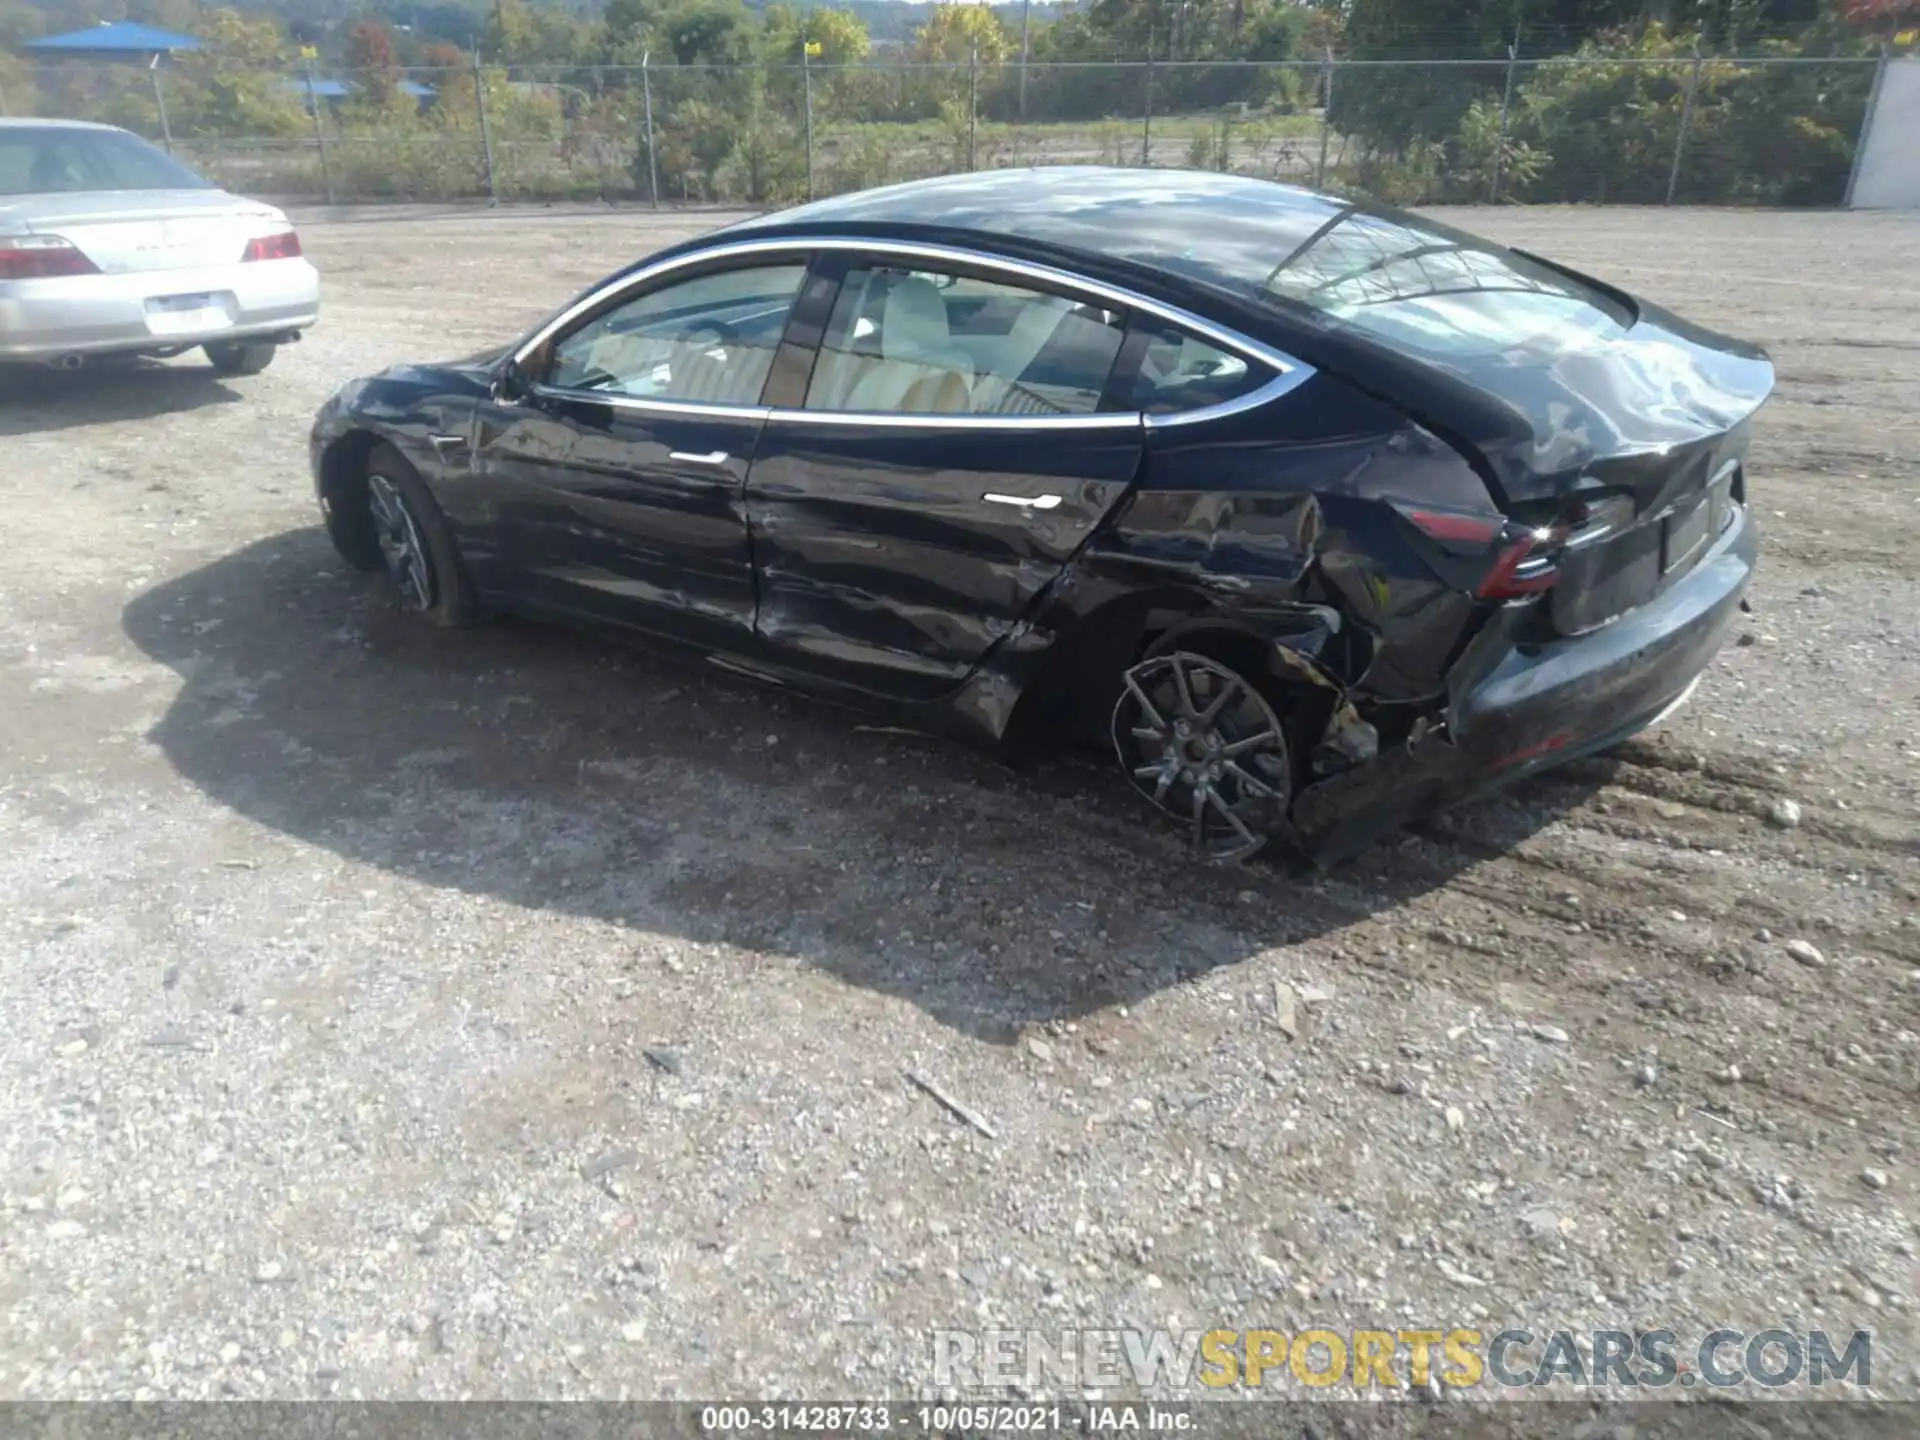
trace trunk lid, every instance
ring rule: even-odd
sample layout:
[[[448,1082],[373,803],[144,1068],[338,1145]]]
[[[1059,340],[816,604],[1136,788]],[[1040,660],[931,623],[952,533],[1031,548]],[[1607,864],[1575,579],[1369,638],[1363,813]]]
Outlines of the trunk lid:
[[[111,274],[174,270],[240,262],[249,239],[291,228],[281,211],[216,190],[167,191],[64,193],[20,197],[0,204],[0,233],[28,233],[63,237],[81,250],[101,272]]]
[[[1539,519],[1577,493],[1605,490],[1630,496],[1640,516],[1664,509],[1687,492],[1699,491],[1732,451],[1744,447],[1748,421],[1774,388],[1774,369],[1763,351],[1702,330],[1651,306],[1642,306],[1633,324],[1547,359],[1502,359],[1453,367],[1453,379],[1474,394],[1477,421],[1469,438],[1497,480],[1508,513]]]
[[[1488,410],[1505,411],[1502,424],[1482,430],[1476,445],[1501,487],[1503,509],[1517,521],[1553,532],[1539,554],[1558,573],[1544,604],[1555,634],[1587,633],[1657,596],[1691,569],[1745,501],[1744,465],[1753,415],[1771,392],[1775,372],[1762,351],[1700,329],[1652,306],[1640,305],[1633,324],[1545,363],[1491,366],[1458,377],[1480,392]]]

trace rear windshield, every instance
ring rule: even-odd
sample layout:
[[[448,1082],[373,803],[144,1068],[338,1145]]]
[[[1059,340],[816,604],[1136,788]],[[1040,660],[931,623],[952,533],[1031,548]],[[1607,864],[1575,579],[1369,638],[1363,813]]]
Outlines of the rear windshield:
[[[1548,359],[1618,337],[1633,320],[1632,314],[1607,295],[1543,265],[1451,229],[1408,218],[1347,209],[1318,230],[1266,276],[1261,289],[1266,297],[1305,306],[1334,322],[1399,349],[1442,360],[1515,353],[1515,358]]]
[[[61,193],[199,189],[211,188],[209,182],[153,146],[126,132],[60,127],[0,127],[0,196],[11,197]]]

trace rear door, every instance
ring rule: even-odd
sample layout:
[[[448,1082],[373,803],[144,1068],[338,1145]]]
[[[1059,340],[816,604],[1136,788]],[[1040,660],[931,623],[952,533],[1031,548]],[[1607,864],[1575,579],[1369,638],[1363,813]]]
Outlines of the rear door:
[[[756,627],[769,662],[841,687],[909,702],[932,700],[957,688],[1124,497],[1142,461],[1142,417],[1105,402],[1127,317],[1111,304],[992,265],[842,254],[839,288],[807,384],[771,412],[748,477],[745,501],[760,591]]]

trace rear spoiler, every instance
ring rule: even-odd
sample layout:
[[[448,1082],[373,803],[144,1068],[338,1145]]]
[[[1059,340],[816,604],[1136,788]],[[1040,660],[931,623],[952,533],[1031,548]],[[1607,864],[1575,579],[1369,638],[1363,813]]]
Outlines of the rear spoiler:
[[[1520,247],[1508,246],[1511,252],[1605,296],[1623,309],[1628,315],[1630,324],[1637,323],[1641,317],[1641,305],[1633,295],[1613,285],[1574,269],[1564,264]]]

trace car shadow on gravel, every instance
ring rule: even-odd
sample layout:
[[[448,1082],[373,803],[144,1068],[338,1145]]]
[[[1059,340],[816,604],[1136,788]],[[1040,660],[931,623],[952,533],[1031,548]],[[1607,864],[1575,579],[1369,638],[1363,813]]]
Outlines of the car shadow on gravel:
[[[863,987],[903,998],[964,1033],[1004,1043],[1025,1027],[1130,1002],[1263,951],[1329,933],[1446,883],[1462,869],[1523,840],[1598,785],[1600,777],[1532,783],[1383,844],[1326,875],[1291,876],[1275,865],[1215,866],[1197,861],[1106,766],[1066,759],[1021,776],[964,747],[890,733],[861,717],[732,677],[712,667],[555,629],[511,622],[447,633],[396,612],[380,584],[346,572],[317,528],[270,538],[141,594],[122,613],[126,635],[184,682],[150,736],[181,775],[209,797],[263,826],[402,879],[700,944],[738,947],[743,985],[755,966],[795,957]],[[625,963],[635,947],[610,936],[608,964]]]
[[[141,360],[126,362],[95,363],[73,372],[58,372],[39,366],[0,366],[0,437],[63,431],[107,423],[143,419],[237,401],[243,398],[208,365],[192,361],[170,364]]]

